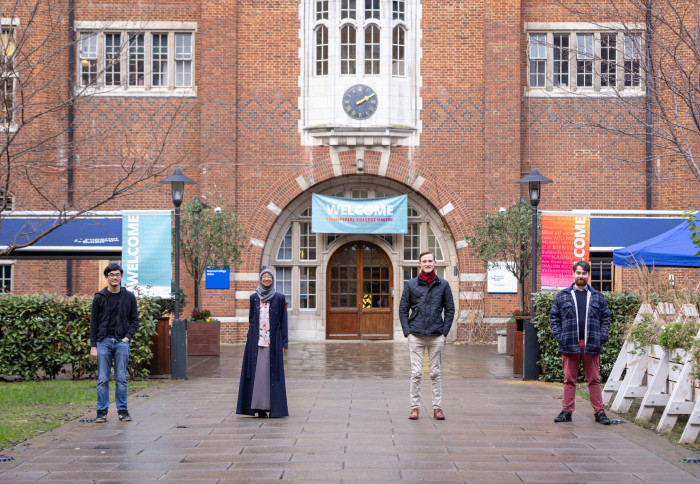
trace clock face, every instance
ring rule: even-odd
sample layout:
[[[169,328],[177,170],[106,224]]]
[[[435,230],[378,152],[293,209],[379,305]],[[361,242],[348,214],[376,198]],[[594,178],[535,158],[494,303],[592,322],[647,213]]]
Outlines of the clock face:
[[[373,89],[366,85],[358,84],[349,88],[345,93],[342,100],[343,105],[343,109],[349,117],[359,120],[363,120],[369,118],[376,112],[378,101],[376,93]]]

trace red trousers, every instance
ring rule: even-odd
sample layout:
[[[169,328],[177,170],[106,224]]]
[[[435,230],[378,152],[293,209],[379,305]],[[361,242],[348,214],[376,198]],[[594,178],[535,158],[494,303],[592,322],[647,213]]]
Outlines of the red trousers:
[[[563,393],[562,404],[563,410],[573,413],[575,408],[576,384],[578,378],[580,362],[583,361],[583,367],[588,386],[590,398],[590,402],[595,414],[605,411],[603,402],[599,368],[601,355],[599,354],[593,355],[584,353],[585,345],[584,339],[579,341],[581,352],[578,354],[562,354],[562,359],[564,374]]]

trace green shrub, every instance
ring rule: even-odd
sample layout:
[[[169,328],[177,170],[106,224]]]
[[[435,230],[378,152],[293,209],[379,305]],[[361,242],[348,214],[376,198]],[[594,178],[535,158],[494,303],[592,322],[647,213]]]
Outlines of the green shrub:
[[[656,342],[666,350],[680,349],[687,350],[691,349],[694,341],[694,338],[698,331],[698,325],[692,320],[686,321],[678,321],[667,324],[661,330],[657,338]]]
[[[609,340],[604,346],[600,365],[601,381],[606,381],[624,342],[627,329],[634,319],[641,304],[639,296],[631,292],[611,293],[605,292],[605,296],[611,313],[611,322],[609,334]],[[549,323],[549,316],[555,295],[550,292],[536,295],[535,302],[535,326],[538,332],[538,339],[540,347],[539,363],[540,367],[540,379],[544,381],[563,381],[563,371],[561,357]],[[580,372],[580,380],[585,379],[583,372]]]
[[[629,331],[628,339],[635,344],[636,348],[639,350],[656,343],[660,330],[660,326],[654,321],[653,316],[649,314],[645,314],[640,319],[638,323]]]
[[[35,379],[43,376],[53,378],[60,374],[70,373],[73,378],[94,377],[96,373],[96,365],[89,355],[90,350],[89,331],[92,296],[23,295],[1,294],[0,299],[0,375],[25,379]],[[132,378],[149,375],[146,366],[152,357],[150,347],[151,337],[155,333],[156,319],[160,314],[160,307],[154,297],[138,297],[140,326],[130,350],[129,372]]]

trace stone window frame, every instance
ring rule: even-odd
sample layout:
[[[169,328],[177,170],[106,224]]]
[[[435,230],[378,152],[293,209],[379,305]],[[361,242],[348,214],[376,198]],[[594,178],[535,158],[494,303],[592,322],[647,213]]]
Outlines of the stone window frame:
[[[273,271],[278,267],[290,267],[292,276],[292,289],[291,302],[299,301],[300,287],[301,267],[316,267],[317,281],[316,308],[305,309],[296,304],[290,303],[290,318],[305,317],[304,314],[315,313],[315,317],[321,318],[326,306],[325,282],[327,276],[324,271],[330,254],[349,241],[358,240],[368,240],[381,248],[391,258],[395,272],[401,271],[395,282],[395,289],[398,296],[402,292],[405,283],[402,279],[405,269],[419,268],[418,261],[408,261],[403,259],[403,237],[386,238],[377,235],[361,234],[343,234],[328,241],[326,237],[317,236],[317,259],[313,261],[299,260],[299,224],[308,221],[311,198],[311,190],[303,196],[299,197],[286,208],[282,212],[268,234],[261,260],[262,267],[270,267]],[[456,246],[448,234],[443,234],[446,230],[437,209],[431,206],[417,194],[409,193],[409,214],[412,208],[418,218],[408,219],[421,225],[420,251],[428,249],[427,225],[431,226],[443,252],[443,260],[436,261],[436,270],[439,276],[447,279],[458,288],[458,281],[449,266],[457,263],[458,258]],[[352,176],[345,178],[328,181],[312,192],[351,198],[353,190],[369,190],[370,197],[389,196],[406,193],[405,187],[395,182],[386,180],[378,181],[363,180],[363,176]],[[281,238],[292,227],[292,260],[277,259]],[[396,299],[396,311],[398,307],[398,299]]]
[[[76,94],[125,97],[197,97],[196,78],[196,55],[195,57],[197,26],[197,22],[171,22],[167,21],[145,22],[119,21],[112,22],[90,21],[76,21]],[[106,71],[110,66],[106,64],[106,34],[119,34],[120,46],[118,62],[120,83],[116,85],[106,85]],[[154,83],[154,64],[153,39],[155,35],[167,35],[166,71],[163,76],[166,81],[166,85],[161,86]],[[132,83],[133,76],[131,76],[132,58],[131,41],[138,35],[143,35],[143,58],[144,70],[142,83]],[[95,37],[95,50],[84,51],[83,38]],[[95,68],[88,79],[83,78],[84,60]],[[183,34],[189,36],[189,48],[181,42]],[[182,79],[189,79],[190,85],[178,85]],[[190,68],[187,73],[183,66]]]
[[[622,24],[618,23],[602,23],[598,24],[571,22],[526,22],[524,26],[527,47],[525,52],[527,69],[526,82],[526,97],[566,97],[579,95],[604,97],[627,96],[643,96],[645,91],[644,79],[640,71],[635,79],[639,79],[639,85],[626,85],[625,79],[630,76],[625,71],[637,61],[637,68],[641,69],[642,57],[630,57],[627,47],[632,43],[641,45],[635,52],[641,52],[643,57],[644,25],[639,23]],[[606,61],[601,57],[601,35],[616,34],[616,57],[615,61],[616,85],[612,87],[601,85],[601,64]],[[568,85],[564,85],[560,82],[555,82],[554,35],[567,35],[569,44],[567,61],[568,71]],[[578,35],[591,35],[593,42],[593,57],[589,60],[592,74],[592,82],[590,86],[579,86],[577,76],[580,67],[584,67],[583,63],[589,61],[586,55],[579,55]],[[533,68],[532,63],[538,63],[545,60],[545,86],[532,85],[530,74]],[[532,35],[545,35],[546,58],[532,57]]]

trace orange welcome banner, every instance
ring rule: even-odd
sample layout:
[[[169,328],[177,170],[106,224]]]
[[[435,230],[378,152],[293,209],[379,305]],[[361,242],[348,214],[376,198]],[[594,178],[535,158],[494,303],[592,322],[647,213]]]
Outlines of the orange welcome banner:
[[[578,260],[589,260],[590,236],[590,218],[586,216],[554,216],[542,215],[541,255],[541,287],[560,288],[567,287],[573,283],[572,268],[574,262]]]

